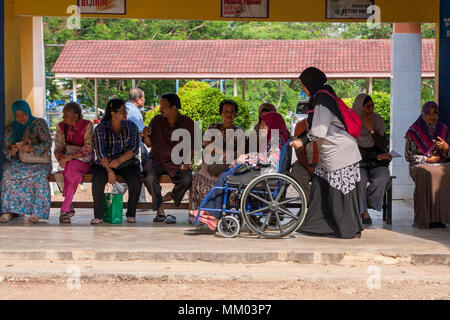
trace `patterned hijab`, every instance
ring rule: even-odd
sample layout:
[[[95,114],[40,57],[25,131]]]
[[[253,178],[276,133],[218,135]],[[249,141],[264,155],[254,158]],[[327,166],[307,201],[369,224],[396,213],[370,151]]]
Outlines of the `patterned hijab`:
[[[14,144],[21,141],[24,133],[27,128],[36,118],[37,117],[32,116],[31,111],[31,110],[28,103],[24,100],[18,100],[13,103],[12,108],[13,113],[14,117],[16,116],[16,112],[19,110],[27,114],[28,116],[28,120],[25,124],[21,124],[19,123],[14,119],[12,122],[13,136]]]
[[[279,113],[275,112],[267,112],[261,116],[261,118],[268,127],[267,142],[267,146],[270,142],[271,138],[271,130],[279,129],[279,135],[281,139],[283,146],[289,139],[289,133],[286,126],[285,122],[283,118]]]
[[[434,125],[427,125],[424,119],[426,113],[428,113],[431,108],[435,108],[436,112],[439,113],[439,108],[437,104],[433,101],[429,101],[423,104],[421,115],[418,118],[408,130],[406,134],[405,138],[409,136],[413,140],[424,155],[430,156],[434,148],[434,144],[432,140],[437,140],[438,136],[447,142],[449,135],[448,128],[443,122],[439,121]]]
[[[355,99],[352,108],[358,115],[362,121],[364,111],[363,110],[363,106],[369,102],[369,101],[373,101],[371,97],[364,93],[360,93]],[[374,146],[375,142],[367,128],[363,124],[361,131],[361,133],[357,140],[358,145],[364,148],[370,148]],[[384,131],[385,130],[384,119],[374,112],[372,116],[372,121],[375,131],[382,136],[386,135]]]

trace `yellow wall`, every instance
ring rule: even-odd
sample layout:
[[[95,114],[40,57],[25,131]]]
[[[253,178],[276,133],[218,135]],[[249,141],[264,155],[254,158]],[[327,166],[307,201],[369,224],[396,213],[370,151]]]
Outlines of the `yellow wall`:
[[[30,105],[33,114],[34,108],[34,94],[33,90],[34,86],[33,63],[33,30],[32,17],[19,17],[20,25],[20,34],[21,56],[20,54],[21,62],[21,74],[22,94],[21,98],[27,101]]]
[[[4,14],[5,26],[4,44],[5,48],[4,56],[5,74],[5,124],[9,124],[12,119],[11,105],[16,100],[22,98],[21,94],[22,94],[21,70],[20,33],[20,24],[19,19],[14,14],[12,1],[5,1],[5,10]]]
[[[133,18],[211,20],[220,20],[220,0],[126,0],[127,6],[127,16],[120,16],[104,15],[104,17],[124,17]],[[381,15],[382,21],[389,22],[435,22],[438,5],[438,0],[375,0],[376,4],[381,7]],[[271,21],[325,21],[325,6],[326,0],[271,0],[269,15]],[[15,15],[53,16],[67,16],[66,10],[69,5],[77,5],[77,0],[15,0]]]

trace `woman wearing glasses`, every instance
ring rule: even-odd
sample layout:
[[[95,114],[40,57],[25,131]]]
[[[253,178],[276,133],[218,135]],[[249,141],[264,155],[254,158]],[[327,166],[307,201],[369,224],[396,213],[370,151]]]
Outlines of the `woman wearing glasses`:
[[[111,99],[107,104],[104,117],[99,125],[95,128],[94,137],[94,144],[96,156],[96,160],[93,171],[92,190],[94,202],[94,219],[91,220],[91,224],[99,224],[103,222],[104,212],[104,188],[106,183],[115,184],[118,174],[127,182],[129,194],[128,209],[126,214],[128,223],[135,223],[136,207],[141,190],[140,171],[139,161],[137,157],[139,149],[139,136],[137,126],[132,122],[127,120],[127,113],[125,103],[122,99]]]

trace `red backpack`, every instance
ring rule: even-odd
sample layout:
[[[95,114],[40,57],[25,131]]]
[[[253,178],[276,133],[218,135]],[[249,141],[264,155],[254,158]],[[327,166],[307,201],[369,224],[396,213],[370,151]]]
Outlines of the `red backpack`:
[[[362,124],[360,119],[356,112],[349,108],[341,98],[334,96],[326,90],[320,90],[316,93],[325,93],[331,97],[335,100],[341,113],[344,123],[347,132],[356,139],[360,136]]]

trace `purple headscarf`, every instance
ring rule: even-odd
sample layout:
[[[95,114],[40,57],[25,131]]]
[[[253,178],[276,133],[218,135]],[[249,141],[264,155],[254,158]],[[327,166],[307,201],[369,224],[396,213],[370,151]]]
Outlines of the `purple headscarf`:
[[[438,137],[441,137],[444,141],[448,141],[449,134],[447,126],[442,122],[438,120],[437,125],[427,125],[424,119],[425,114],[427,114],[431,108],[435,109],[438,114],[439,112],[439,108],[437,104],[433,101],[429,101],[424,103],[421,114],[411,127],[407,131],[405,138],[409,136],[416,144],[423,154],[429,157],[434,148],[433,140],[437,140]]]

